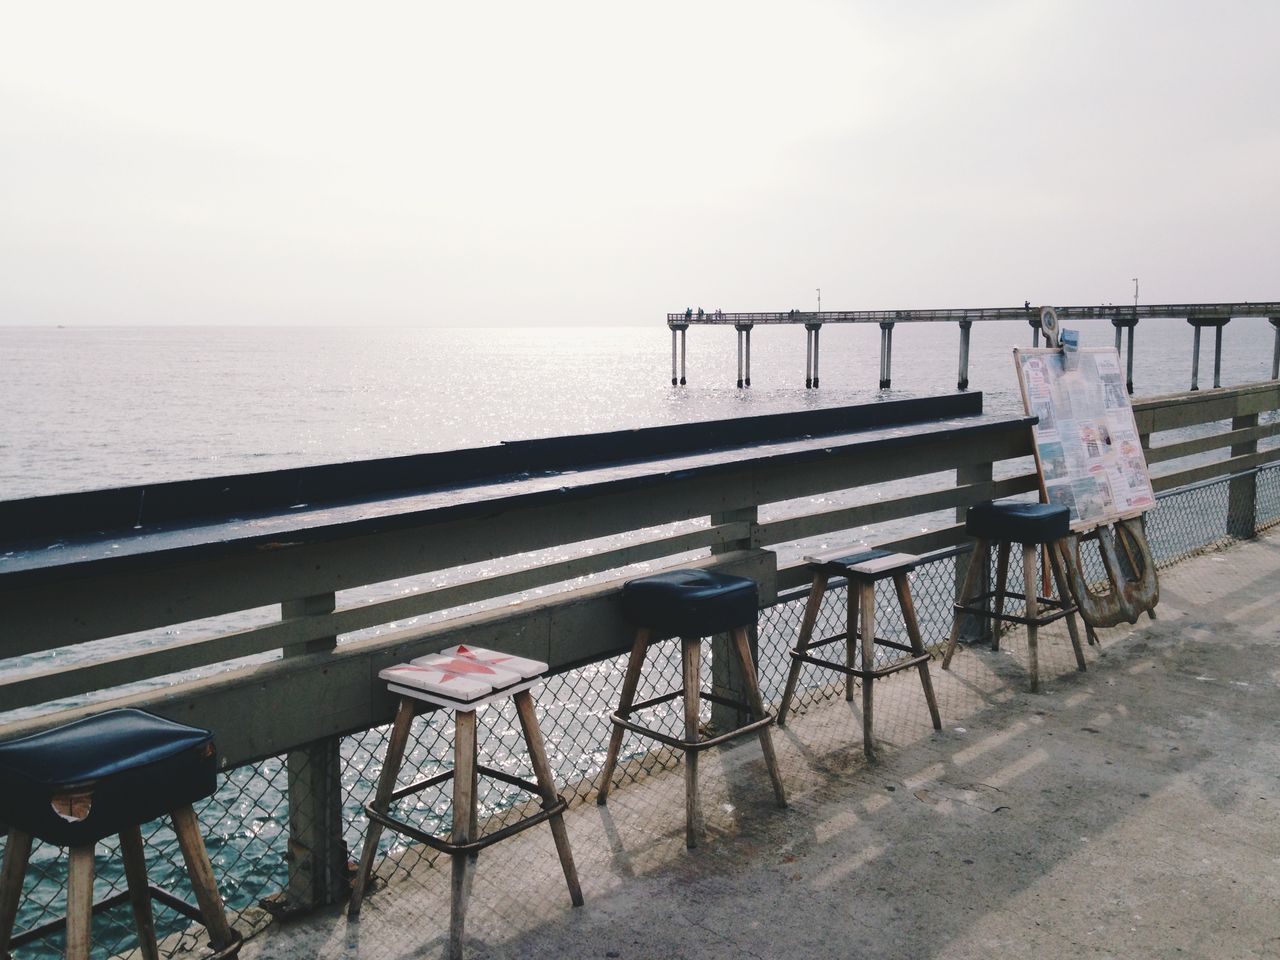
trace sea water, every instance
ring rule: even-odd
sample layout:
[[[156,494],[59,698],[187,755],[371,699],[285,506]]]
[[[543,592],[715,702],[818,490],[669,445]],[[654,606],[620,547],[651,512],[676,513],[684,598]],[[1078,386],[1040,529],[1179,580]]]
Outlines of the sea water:
[[[688,386],[670,387],[671,337],[665,326],[492,329],[173,327],[0,328],[0,499],[481,446],[507,440],[792,411],[955,391],[959,337],[954,324],[899,324],[894,333],[892,390],[879,391],[879,329],[874,325],[828,325],[821,334],[821,389],[804,390],[805,337],[800,327],[757,325],[752,335],[752,388],[736,389],[736,342],[732,327],[692,327],[688,334]],[[1192,329],[1183,321],[1143,320],[1136,330],[1134,389],[1139,396],[1184,390],[1190,385]],[[1021,408],[1010,352],[1014,346],[1030,346],[1030,328],[1021,322],[974,323],[969,388],[984,391],[988,412],[1013,412]],[[1263,320],[1239,320],[1226,327],[1222,381],[1228,385],[1268,378],[1274,330]],[[1109,323],[1079,323],[1084,346],[1108,346],[1115,340]],[[1201,363],[1201,387],[1212,384],[1212,338],[1206,337]]]

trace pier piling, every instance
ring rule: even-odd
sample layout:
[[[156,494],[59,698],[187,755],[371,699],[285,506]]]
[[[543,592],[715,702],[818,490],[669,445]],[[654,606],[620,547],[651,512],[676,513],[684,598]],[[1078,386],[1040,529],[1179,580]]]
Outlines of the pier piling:
[[[1128,317],[1113,317],[1111,321],[1115,329],[1115,347],[1118,355],[1126,355],[1126,387],[1129,395],[1133,395],[1133,366],[1134,332],[1138,319],[1135,315]],[[1127,329],[1127,356],[1122,349],[1121,344],[1122,334]]]
[[[972,325],[972,320],[961,320],[958,325],[960,330],[959,364],[957,385],[959,390],[967,390],[969,381],[968,370],[969,365],[970,337]]]
[[[1272,365],[1271,380],[1280,379],[1280,317],[1273,317],[1268,320],[1273,326],[1275,333],[1273,352],[1273,361]]]
[[[1198,379],[1201,342],[1201,330],[1205,327],[1213,327],[1215,332],[1214,351],[1213,388],[1221,387],[1221,360],[1223,328],[1231,317],[1219,315],[1207,317],[1190,317],[1187,322],[1194,327],[1192,377],[1190,389],[1194,391],[1199,389]]]
[[[881,353],[879,389],[889,389],[891,385],[891,359],[894,322],[888,321],[879,323],[881,334]]]

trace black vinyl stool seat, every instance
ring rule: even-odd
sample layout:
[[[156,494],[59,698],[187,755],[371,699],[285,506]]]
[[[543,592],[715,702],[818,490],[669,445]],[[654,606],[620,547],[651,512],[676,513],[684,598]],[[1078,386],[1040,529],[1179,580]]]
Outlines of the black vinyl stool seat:
[[[118,833],[129,892],[144,958],[158,957],[151,903],[152,897],[205,925],[219,957],[236,953],[240,939],[228,924],[192,804],[216,792],[216,751],[210,731],[171,721],[137,709],[119,709],[92,716],[38,734],[0,744],[0,821],[9,826],[3,871],[0,875],[0,957],[10,945],[21,945],[66,927],[66,957],[88,958],[90,947],[95,843]],[[11,937],[33,838],[70,848],[66,919]],[[148,884],[140,826],[167,813],[171,818],[200,909]],[[126,899],[120,894],[97,906],[101,909]]]
[[[1065,616],[1079,671],[1087,668],[1076,620],[1077,608],[1070,594],[1058,543],[1070,533],[1070,513],[1068,507],[1049,504],[1007,501],[995,501],[972,505],[966,512],[966,532],[975,538],[975,546],[955,610],[952,628],[942,663],[942,669],[948,669],[958,641],[962,615],[969,614],[995,621],[992,632],[992,649],[998,649],[1001,622],[1022,623],[1027,628],[1031,692],[1039,691],[1038,628]],[[1007,591],[1008,560],[1013,542],[1022,544],[1025,594]],[[1036,557],[1043,547],[1058,590],[1058,597],[1039,597]],[[997,580],[994,591],[978,592],[978,587],[988,567],[992,543],[998,546]],[[1022,600],[1026,607],[1023,615],[1005,614],[1004,605],[1007,599]],[[994,601],[994,611],[988,608],[987,601]]]
[[[928,667],[930,656],[925,650],[910,591],[908,576],[919,560],[915,555],[878,550],[864,550],[852,553],[838,552],[806,557],[813,580],[796,644],[791,652],[792,662],[778,714],[778,726],[784,726],[803,664],[808,663],[845,674],[845,701],[852,701],[854,677],[862,681],[864,752],[870,760],[875,756],[872,719],[873,681],[913,667],[917,668],[934,729],[941,729],[941,721]],[[907,645],[875,636],[875,583],[891,578],[894,583],[909,641]],[[846,631],[817,640],[812,639],[825,591],[833,578],[846,578]],[[810,651],[844,640],[847,654],[843,663],[814,656]],[[875,648],[879,646],[907,654],[879,668],[875,667]]]
[[[748,630],[758,617],[758,586],[752,579],[698,569],[682,569],[627,581],[622,589],[622,610],[627,620],[638,627],[624,679],[617,711],[610,717],[614,726],[597,796],[597,804],[606,803],[624,732],[628,730],[685,752],[686,808],[686,845],[695,847],[702,825],[698,793],[698,756],[701,751],[752,733],[758,734],[779,807],[787,804],[769,729],[775,717],[765,710],[749,645]],[[747,703],[741,703],[700,689],[701,638],[718,633],[729,633],[740,665]],[[636,703],[635,695],[648,646],[651,642],[674,636],[680,638],[682,655],[682,688]],[[680,739],[631,721],[632,713],[684,697],[684,738]],[[740,727],[703,740],[698,725],[700,704],[703,699],[745,712],[751,719]]]

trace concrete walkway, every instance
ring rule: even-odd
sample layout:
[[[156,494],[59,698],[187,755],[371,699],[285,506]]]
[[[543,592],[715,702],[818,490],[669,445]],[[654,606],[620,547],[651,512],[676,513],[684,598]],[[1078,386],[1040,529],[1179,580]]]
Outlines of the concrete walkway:
[[[616,787],[607,808],[579,804],[567,818],[587,905],[572,910],[546,828],[531,830],[480,855],[468,921],[467,955],[476,958],[973,958],[1277,958],[1280,950],[1280,535],[1273,535],[1184,563],[1162,573],[1159,620],[1102,632],[1102,648],[1088,649],[1089,673],[1077,673],[1061,626],[1042,633],[1043,694],[1027,693],[1022,638],[1008,640],[1000,653],[974,648],[959,650],[950,672],[934,669],[945,729],[933,732],[914,675],[900,674],[876,687],[880,760],[868,765],[861,752],[860,703],[822,702],[775,734],[791,806],[776,809],[755,741],[703,756],[707,839],[696,851],[683,844],[683,780],[679,769]],[[368,899],[358,923],[338,909],[270,929],[245,946],[242,958],[431,958],[443,956],[448,926],[448,867],[445,861],[391,882]]]

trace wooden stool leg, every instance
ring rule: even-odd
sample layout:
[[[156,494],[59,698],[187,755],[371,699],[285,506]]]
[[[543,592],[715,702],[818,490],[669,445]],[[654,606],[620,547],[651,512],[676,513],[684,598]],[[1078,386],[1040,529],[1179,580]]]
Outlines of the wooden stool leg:
[[[558,798],[554,778],[546,753],[532,698],[528,690],[515,694],[514,698],[534,772],[543,798],[548,805],[558,803]],[[558,855],[563,869],[573,905],[580,906],[584,903],[566,829],[561,814],[555,814],[549,821]]]
[[[238,938],[227,922],[223,902],[219,894],[211,863],[208,857],[198,821],[191,805],[186,805],[172,810],[170,815],[196,899],[212,944],[215,950],[220,950],[231,945]]]
[[[622,686],[618,710],[618,715],[626,715],[634,701],[637,686],[651,634],[650,629],[641,627],[638,631],[631,651]],[[614,723],[608,748],[607,757],[600,778],[596,801],[598,805],[605,805],[611,785],[611,781],[625,729]]]
[[[416,711],[416,701],[409,697],[401,697],[388,745],[373,804],[379,812],[385,813],[390,803],[391,795],[395,789],[397,778]],[[354,881],[347,914],[351,919],[358,918],[367,886],[370,881],[382,829],[382,825],[370,820],[360,861]]]
[[[763,699],[759,688],[756,667],[751,655],[747,628],[734,628],[732,635],[741,667],[747,702],[754,715],[753,719],[760,719],[766,715]],[[787,805],[786,796],[779,769],[769,726],[763,726],[758,733],[765,761],[773,786],[778,806],[784,809]]]
[[[828,579],[826,574],[815,573],[794,651],[799,654],[804,651],[811,640]],[[776,723],[781,727],[785,725],[785,719],[790,707],[803,663],[797,657],[793,656],[782,700],[779,706]]]
[[[847,580],[846,596],[846,666],[853,668],[856,660],[860,594],[861,592],[853,580]],[[853,702],[855,684],[853,675],[846,674],[845,683],[845,702]]]
[[[1061,558],[1057,550],[1057,544],[1050,544],[1048,550],[1048,555],[1057,587],[1059,599],[1065,606],[1073,603]],[[1083,672],[1088,669],[1080,639],[1075,610],[1066,615],[1069,635],[1073,646],[1078,670]]]
[[[457,845],[472,841],[471,826],[476,799],[474,790],[476,757],[476,711],[456,711],[455,718],[455,754],[451,841]],[[451,960],[462,960],[466,909],[469,896],[473,858],[465,853],[454,853],[452,857],[451,902],[449,953]]]
[[[66,943],[65,957],[69,960],[90,960],[94,868],[94,845],[71,847],[69,854],[69,867],[67,892]]]
[[[862,671],[867,672],[875,669],[875,591],[874,581],[866,581],[860,585]],[[868,760],[875,760],[875,753],[873,733],[873,695],[874,683],[871,677],[865,675],[862,679],[863,705],[864,751]]]
[[[1026,595],[1026,619],[1033,620],[1038,616],[1037,581],[1037,567],[1036,560],[1039,547],[1035,544],[1022,544],[1023,557],[1024,591]],[[1034,622],[1027,625],[1027,634],[1029,661],[1029,670],[1031,678],[1031,692],[1039,692],[1038,629]]]
[[[960,591],[959,602],[964,605],[974,595],[980,572],[986,565],[989,546],[986,540],[977,539],[972,552],[968,569]],[[957,610],[953,616],[952,627],[941,665],[944,670],[948,669],[958,641],[963,614]]]
[[[7,956],[8,945],[15,924],[23,883],[32,845],[32,835],[12,827],[8,832],[3,865],[0,875],[0,957]]]
[[[924,656],[926,653],[909,586],[907,574],[903,572],[894,575],[894,582],[912,651],[915,656]],[[917,666],[924,694],[931,716],[934,729],[941,730],[941,719],[935,694],[932,685],[928,662],[922,662]]]
[[[1008,565],[1012,544],[1008,541],[999,542],[997,557],[997,571],[994,618],[991,625],[992,632],[991,645],[991,650],[999,650],[1000,636],[1007,584]]]
[[[685,738],[686,742],[695,742],[699,740],[701,638],[681,638],[684,704]],[[702,826],[702,821],[698,787],[698,766],[699,750],[686,749],[685,779],[686,783],[686,846],[690,849],[695,848]]]
[[[144,850],[140,829],[137,825],[123,829],[119,834],[120,846],[130,899],[140,943],[140,951],[144,960],[159,960],[151,898],[148,882]]]

